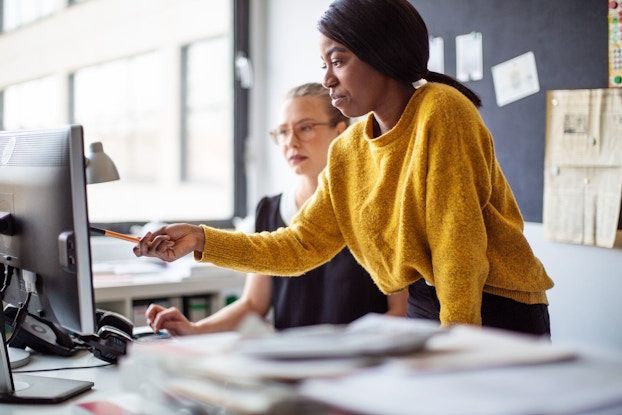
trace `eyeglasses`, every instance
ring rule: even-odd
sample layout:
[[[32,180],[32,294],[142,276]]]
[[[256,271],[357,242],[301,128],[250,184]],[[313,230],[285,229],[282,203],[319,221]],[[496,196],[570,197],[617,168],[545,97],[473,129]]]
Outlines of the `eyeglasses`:
[[[315,138],[316,134],[315,127],[331,125],[331,123],[323,122],[325,123],[314,122],[304,122],[294,126],[293,131],[294,136],[298,138],[301,142],[306,142]],[[292,129],[283,127],[279,127],[269,132],[270,135],[275,143],[280,146],[284,144],[292,131]]]

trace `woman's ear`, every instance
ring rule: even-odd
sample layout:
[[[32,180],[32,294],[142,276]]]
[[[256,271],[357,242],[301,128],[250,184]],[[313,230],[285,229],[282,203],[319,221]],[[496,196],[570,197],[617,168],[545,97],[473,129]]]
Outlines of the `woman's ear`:
[[[348,126],[346,122],[344,121],[339,121],[335,127],[338,135],[345,131]]]

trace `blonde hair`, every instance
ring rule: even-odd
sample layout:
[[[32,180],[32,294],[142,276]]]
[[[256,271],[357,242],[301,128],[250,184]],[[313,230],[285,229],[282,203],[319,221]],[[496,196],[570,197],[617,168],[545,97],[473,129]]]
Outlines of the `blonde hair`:
[[[332,105],[330,96],[329,95],[329,90],[319,83],[305,83],[289,90],[285,95],[284,99],[299,97],[303,97],[312,96],[321,98],[324,102],[325,110],[329,117],[332,126],[335,126],[341,122],[345,122],[347,127],[350,123],[350,119],[342,114],[339,110]]]

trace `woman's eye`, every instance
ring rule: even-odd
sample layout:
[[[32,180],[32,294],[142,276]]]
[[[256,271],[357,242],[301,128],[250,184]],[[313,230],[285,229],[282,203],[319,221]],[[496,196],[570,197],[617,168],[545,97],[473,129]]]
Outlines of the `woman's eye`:
[[[299,131],[304,132],[305,132],[309,131],[313,129],[313,126],[309,124],[303,124],[299,126],[298,127]]]

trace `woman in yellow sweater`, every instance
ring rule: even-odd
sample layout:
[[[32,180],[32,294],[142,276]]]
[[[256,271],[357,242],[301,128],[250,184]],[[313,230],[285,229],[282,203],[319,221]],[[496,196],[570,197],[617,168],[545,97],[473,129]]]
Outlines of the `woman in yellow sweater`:
[[[414,7],[406,0],[334,0],[318,22],[321,55],[325,72],[323,83],[330,92],[332,104],[348,117],[366,116],[332,143],[327,167],[321,175],[318,188],[286,229],[249,235],[189,224],[174,224],[145,235],[134,249],[136,256],[154,256],[171,262],[193,251],[196,259],[243,271],[280,275],[299,275],[325,262],[347,245],[357,260],[366,268],[381,291],[387,294],[409,289],[408,317],[437,319],[443,327],[460,323],[489,326],[550,337],[550,329],[546,291],[554,285],[523,235],[523,219],[511,190],[496,159],[493,140],[477,110],[480,100],[468,87],[443,74],[428,71],[429,45],[427,27]]]

